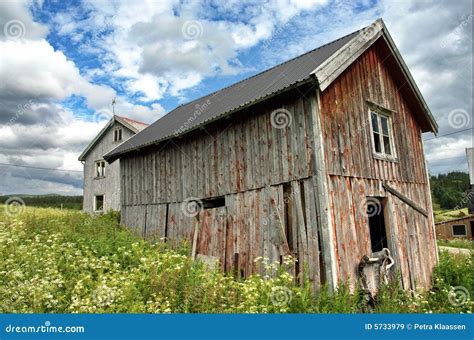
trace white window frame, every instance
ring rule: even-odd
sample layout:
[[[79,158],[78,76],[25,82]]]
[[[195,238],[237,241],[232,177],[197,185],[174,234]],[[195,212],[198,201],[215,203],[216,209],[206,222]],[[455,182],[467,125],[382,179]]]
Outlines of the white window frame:
[[[460,223],[456,224],[452,224],[451,227],[452,236],[455,237],[467,237],[467,228],[466,224]],[[454,232],[454,226],[463,226],[464,228],[464,234],[462,235],[455,235]]]
[[[377,104],[370,102],[369,103],[368,118],[370,127],[372,147],[372,152],[374,157],[379,159],[393,161],[397,161],[397,154],[395,145],[394,141],[393,128],[393,120],[392,116],[394,111],[385,108]],[[385,153],[385,147],[383,139],[384,133],[383,135],[382,129],[381,116],[387,119],[388,131],[388,136],[390,144],[391,150],[391,154]],[[377,116],[377,121],[379,132],[377,132],[380,136],[380,144],[381,152],[377,152],[375,146],[374,131],[372,123],[372,113],[375,113]]]
[[[117,128],[113,130],[113,141],[116,142],[121,142],[123,139],[123,129],[121,128]],[[119,140],[118,136],[120,133],[120,138]]]
[[[105,199],[105,195],[103,194],[97,194],[99,195],[94,195],[94,212],[102,212],[104,211]],[[97,198],[98,196],[102,196],[102,209],[100,210],[97,209]]]
[[[98,160],[96,161],[95,162],[95,169],[94,167],[95,174],[95,178],[104,178],[105,176],[105,171],[106,165],[105,160]]]

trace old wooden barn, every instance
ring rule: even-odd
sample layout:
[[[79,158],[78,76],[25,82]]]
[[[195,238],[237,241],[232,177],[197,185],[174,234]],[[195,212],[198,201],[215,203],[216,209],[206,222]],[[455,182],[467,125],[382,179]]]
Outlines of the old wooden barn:
[[[217,260],[223,270],[244,276],[263,271],[256,258],[262,257],[278,263],[286,255],[293,255],[297,260],[294,269],[295,275],[305,271],[315,287],[325,282],[333,287],[342,281],[356,282],[359,277],[361,259],[366,256],[368,278],[376,278],[389,257],[395,264],[388,270],[400,272],[404,288],[427,287],[437,258],[430,191],[422,143],[422,132],[437,132],[438,126],[381,19],[369,26],[233,85],[177,108],[104,156],[109,163],[119,159],[122,185],[121,204],[121,222],[146,237],[162,238],[174,246],[186,239],[193,247],[193,254],[208,260]]]

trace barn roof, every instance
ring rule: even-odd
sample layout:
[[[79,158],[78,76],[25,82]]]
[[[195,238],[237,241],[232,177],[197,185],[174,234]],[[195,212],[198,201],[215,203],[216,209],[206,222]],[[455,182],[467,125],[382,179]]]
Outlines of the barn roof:
[[[86,156],[93,148],[98,142],[109,128],[116,122],[120,123],[122,125],[130,130],[136,134],[137,133],[146,128],[148,124],[135,120],[126,117],[115,115],[113,116],[104,127],[84,150],[79,157],[79,161],[84,161]]]
[[[429,131],[437,132],[437,125],[426,104],[388,33],[380,18],[371,25],[308,52],[237,83],[178,107],[108,153],[104,157],[108,162],[112,162],[123,154],[184,134],[201,127],[211,122],[295,87],[310,81],[317,81],[321,92],[359,56],[379,38],[383,35],[388,43],[392,45],[392,49],[419,102],[428,123]]]

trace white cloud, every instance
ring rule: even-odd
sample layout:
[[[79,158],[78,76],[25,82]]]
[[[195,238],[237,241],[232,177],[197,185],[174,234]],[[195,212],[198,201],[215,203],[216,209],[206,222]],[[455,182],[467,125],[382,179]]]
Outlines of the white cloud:
[[[239,52],[255,46],[263,40],[269,38],[277,25],[284,23],[302,12],[316,8],[326,4],[327,0],[312,0],[306,1],[282,0],[280,1],[267,1],[257,4],[251,1],[229,1],[225,3],[219,2],[211,6],[216,12],[214,17],[209,17],[210,3],[168,1],[131,3],[127,1],[114,2],[114,6],[100,2],[86,2],[96,18],[110,17],[110,23],[114,28],[112,34],[106,36],[98,45],[105,51],[107,60],[113,60],[116,66],[114,73],[116,77],[127,77],[127,90],[139,95],[143,101],[159,100],[167,94],[174,96],[183,96],[182,92],[199,84],[203,79],[217,75],[234,75],[244,69],[238,59]],[[98,29],[93,25],[87,28],[93,31]]]

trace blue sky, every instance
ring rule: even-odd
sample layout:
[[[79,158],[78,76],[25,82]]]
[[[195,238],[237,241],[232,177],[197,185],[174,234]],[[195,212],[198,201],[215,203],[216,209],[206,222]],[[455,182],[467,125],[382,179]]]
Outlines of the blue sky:
[[[0,53],[0,103],[1,163],[74,170],[70,172],[53,173],[43,170],[20,170],[1,165],[0,192],[10,192],[81,194],[81,166],[76,157],[110,117],[112,98],[117,97],[116,113],[151,123],[182,103],[212,92],[365,26],[382,16],[440,126],[439,137],[425,135],[425,149],[431,173],[467,169],[464,149],[472,146],[472,8],[471,1],[331,1],[327,0],[229,1],[94,1],[90,0],[64,1],[21,0],[0,3]]]

